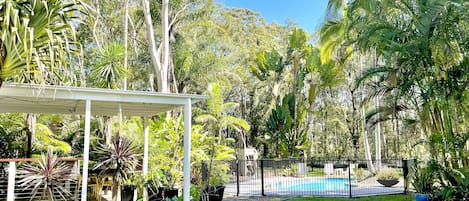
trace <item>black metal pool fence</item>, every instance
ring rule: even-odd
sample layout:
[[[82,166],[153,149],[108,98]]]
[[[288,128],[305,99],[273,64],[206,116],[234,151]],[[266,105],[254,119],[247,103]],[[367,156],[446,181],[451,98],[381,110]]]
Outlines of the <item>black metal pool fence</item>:
[[[376,161],[358,160],[341,160],[319,159],[304,160],[300,159],[263,159],[259,160],[243,160],[221,161],[212,161],[210,166],[206,160],[202,166],[203,177],[207,177],[208,168],[211,167],[210,176],[213,180],[224,175],[225,184],[225,194],[237,196],[301,196],[356,197],[373,195],[392,194],[399,194],[407,192],[408,177],[412,164],[415,164],[415,159],[403,160],[399,159],[391,160],[383,160],[378,163]],[[390,170],[399,176],[397,184],[387,187],[377,181],[376,174],[371,173],[387,170],[389,172]],[[221,171],[226,174],[214,174]]]

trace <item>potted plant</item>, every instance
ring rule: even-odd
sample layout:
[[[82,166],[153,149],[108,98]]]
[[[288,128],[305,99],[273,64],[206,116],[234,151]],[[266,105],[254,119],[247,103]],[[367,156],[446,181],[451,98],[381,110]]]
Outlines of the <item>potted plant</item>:
[[[54,194],[59,195],[61,199],[66,200],[71,199],[73,195],[68,189],[63,187],[64,182],[76,182],[77,175],[73,171],[73,167],[69,165],[62,161],[59,161],[57,155],[49,148],[46,156],[42,154],[42,158],[39,162],[31,164],[27,164],[21,167],[18,171],[18,176],[22,178],[19,182],[20,183],[20,187],[24,187],[24,191],[29,190],[32,186],[31,195],[32,193],[31,199],[35,198],[37,193],[41,191],[42,197],[45,197],[49,200],[54,200]]]
[[[205,167],[202,168],[202,175],[206,174],[206,178],[203,178],[202,181],[205,184],[201,195],[201,200],[216,201],[222,201],[225,187],[225,183],[229,182],[230,177],[229,173],[230,167],[228,161],[234,159],[234,150],[227,146],[223,144],[227,142],[223,142],[219,144],[213,144],[212,148],[210,153],[214,153],[210,157],[209,163],[207,164],[203,163]],[[210,139],[207,139],[208,141],[216,139],[214,138]],[[231,139],[225,139],[225,141],[229,141]]]
[[[110,174],[113,176],[112,195],[112,200],[118,200],[117,196],[121,195],[121,186],[125,181],[129,179],[129,175],[137,166],[139,161],[138,159],[139,155],[135,153],[136,148],[133,146],[131,141],[117,133],[113,138],[110,145],[101,144],[97,149],[97,154],[98,156],[97,161],[100,161],[94,166],[94,170],[100,169],[100,175],[106,174]],[[129,196],[133,196],[133,193]]]
[[[160,119],[152,124],[152,129],[154,133],[152,137],[154,144],[150,149],[151,156],[149,160],[152,165],[147,182],[150,201],[156,199],[158,200],[178,197],[179,189],[183,176],[182,170],[183,164],[183,147],[180,146],[183,142],[184,131],[183,120],[182,116],[179,117],[174,117],[167,119],[164,117],[160,117]]]
[[[416,201],[429,201],[430,199],[430,195],[433,191],[434,189],[433,185],[434,181],[433,177],[430,171],[426,168],[422,168],[420,169],[416,169],[412,175],[411,174],[412,181],[412,185],[414,188],[416,192]]]
[[[399,172],[396,170],[392,168],[385,168],[380,171],[377,176],[377,180],[378,182],[386,187],[391,187],[395,185],[399,182]]]
[[[175,187],[175,183],[172,175],[166,171],[162,169],[155,169],[150,173],[150,177],[147,181],[147,187],[149,194],[149,199],[150,201],[155,200],[163,200],[177,198],[179,193],[179,189]]]

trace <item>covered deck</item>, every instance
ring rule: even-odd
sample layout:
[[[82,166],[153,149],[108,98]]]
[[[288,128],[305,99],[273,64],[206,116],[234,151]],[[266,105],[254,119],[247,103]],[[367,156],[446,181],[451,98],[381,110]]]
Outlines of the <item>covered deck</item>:
[[[191,117],[192,104],[207,99],[207,96],[184,94],[160,93],[154,92],[132,91],[90,88],[57,86],[14,84],[4,84],[0,89],[0,112],[30,113],[67,114],[74,114],[85,115],[83,166],[81,174],[82,179],[81,194],[81,200],[86,201],[87,195],[88,170],[90,143],[90,124],[92,115],[125,116],[135,116],[150,117],[160,113],[183,107],[184,111],[184,169],[183,196],[184,200],[189,200],[190,181]],[[148,172],[148,136],[149,132],[148,125],[146,123],[144,135],[144,156],[142,168],[144,174]],[[14,201],[14,184],[15,174],[9,174],[9,181],[14,181],[12,185],[9,183],[7,201]],[[10,171],[14,172],[15,160],[10,162]]]

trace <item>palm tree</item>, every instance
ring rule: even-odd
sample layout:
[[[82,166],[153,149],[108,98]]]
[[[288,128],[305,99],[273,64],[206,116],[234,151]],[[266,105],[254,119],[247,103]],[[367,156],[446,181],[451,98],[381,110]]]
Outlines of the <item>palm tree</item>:
[[[208,87],[206,94],[211,97],[207,100],[207,109],[200,115],[195,118],[197,122],[203,123],[206,130],[210,132],[219,139],[220,144],[224,137],[228,137],[227,128],[232,129],[239,133],[242,133],[242,130],[249,131],[250,127],[248,123],[243,119],[235,117],[230,115],[238,105],[238,103],[230,102],[224,102],[223,90],[222,86],[218,83],[211,83]],[[245,135],[238,138],[240,143],[242,141],[244,149],[246,144],[245,139]]]
[[[246,149],[246,137],[243,131],[249,131],[250,127],[248,123],[243,119],[232,116],[230,115],[239,104],[232,102],[224,102],[223,89],[221,84],[217,83],[211,83],[208,87],[206,94],[211,97],[207,100],[207,109],[200,114],[194,119],[198,122],[203,123],[203,127],[208,133],[214,135],[210,137],[218,138],[217,143],[215,139],[213,142],[214,143],[209,154],[210,156],[209,173],[212,169],[212,163],[214,158],[216,154],[215,152],[221,150],[215,150],[216,144],[221,145],[224,143],[223,139],[227,138],[229,134],[229,129],[233,129],[235,132],[240,134],[240,136],[237,136],[238,140],[238,147],[243,147],[241,148]]]
[[[428,136],[438,133],[444,134],[449,139],[453,136],[458,136],[462,134],[456,125],[463,122],[466,117],[458,115],[464,113],[463,93],[468,90],[467,83],[467,75],[460,73],[467,70],[467,52],[463,52],[464,42],[467,38],[468,29],[460,21],[469,17],[466,12],[469,7],[467,2],[460,4],[460,1],[438,0],[426,1],[418,0],[412,1],[408,0],[380,5],[378,1],[358,1],[352,5],[356,13],[365,11],[366,17],[358,17],[358,13],[351,18],[356,20],[356,25],[349,27],[356,33],[360,33],[353,37],[354,43],[366,52],[375,47],[378,55],[388,60],[387,65],[366,74],[367,77],[385,75],[390,81],[396,83],[396,95],[398,99],[407,100],[416,111],[419,116],[421,127]],[[442,159],[440,153],[433,149],[433,156]],[[371,4],[376,4],[381,9],[373,9]],[[367,24],[366,29],[360,25]]]
[[[115,89],[119,89],[122,84],[122,80],[130,74],[130,73],[124,66],[122,61],[125,56],[125,48],[122,44],[115,42],[111,42],[104,45],[103,49],[98,49],[95,55],[95,59],[92,65],[92,69],[91,73],[89,77],[94,86],[101,88]]]
[[[404,102],[406,107],[413,111],[401,114],[410,117],[415,114],[415,121],[422,132],[433,160],[448,168],[436,171],[442,184],[454,180],[450,173],[469,165],[467,158],[468,143],[467,130],[468,113],[467,102],[468,81],[467,68],[469,63],[467,45],[469,30],[465,22],[468,18],[469,3],[465,1],[453,0],[402,0],[398,1],[354,0],[344,9],[348,13],[342,18],[350,24],[346,27],[344,43],[355,46],[358,51],[366,53],[376,50],[376,55],[384,61],[382,65],[365,71],[359,81],[365,80],[372,77],[376,77],[389,83],[388,87],[384,85],[378,87],[375,94],[391,94],[395,105],[391,107],[395,120],[399,111],[397,106]],[[375,114],[384,114],[384,110]],[[399,126],[395,125],[397,134]]]

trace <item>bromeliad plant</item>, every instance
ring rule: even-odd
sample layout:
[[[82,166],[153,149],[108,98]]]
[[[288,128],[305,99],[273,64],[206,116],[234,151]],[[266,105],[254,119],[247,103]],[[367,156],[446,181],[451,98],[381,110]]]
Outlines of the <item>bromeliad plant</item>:
[[[21,187],[25,190],[30,189],[28,188],[33,187],[32,192],[31,200],[35,198],[38,192],[42,192],[42,197],[45,197],[49,200],[55,200],[54,193],[60,196],[61,200],[65,200],[69,199],[72,194],[68,189],[64,188],[63,185],[66,182],[76,182],[77,175],[73,173],[71,166],[62,161],[59,161],[57,155],[49,148],[46,156],[42,153],[42,159],[36,164],[27,164],[22,167],[18,170],[18,175],[23,178],[19,182]]]
[[[112,195],[113,200],[116,200],[118,195],[120,195],[121,187],[125,180],[129,179],[129,175],[138,165],[139,154],[135,154],[136,148],[133,146],[131,141],[124,137],[118,134],[114,136],[110,145],[101,144],[97,149],[98,155],[98,159],[99,163],[95,165],[94,170],[101,169],[100,175],[107,174],[112,174],[113,178]]]

